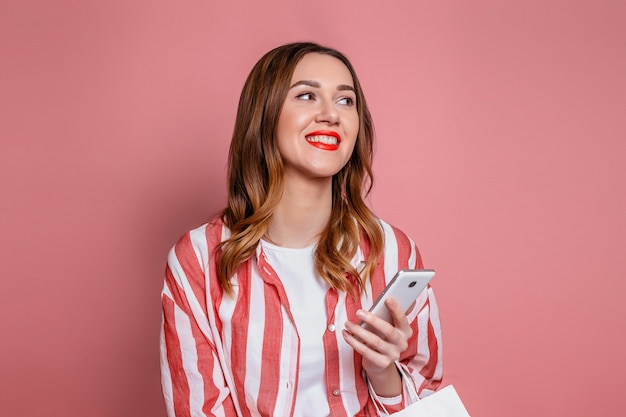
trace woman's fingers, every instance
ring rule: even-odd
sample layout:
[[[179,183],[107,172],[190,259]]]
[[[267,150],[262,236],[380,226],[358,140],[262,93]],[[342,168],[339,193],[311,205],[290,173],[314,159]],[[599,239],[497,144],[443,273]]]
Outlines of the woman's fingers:
[[[412,330],[405,314],[395,300],[391,299],[385,303],[393,319],[393,325],[365,310],[358,310],[357,315],[362,321],[368,325],[369,329],[363,327],[351,322],[346,322],[346,329],[343,335],[346,342],[352,346],[356,351],[362,355],[366,361],[374,364],[378,367],[385,367],[390,363],[398,359],[400,355],[408,346],[408,340],[412,333]]]
[[[367,324],[367,328],[352,322],[346,322],[343,332],[344,340],[357,352],[363,356],[363,368],[368,372],[378,372],[385,369],[400,358],[401,353],[408,349],[408,340],[413,332],[405,312],[394,299],[390,298],[384,303],[391,314],[393,325],[365,310],[357,310],[357,317]]]
[[[377,341],[369,344],[364,340],[349,331],[352,326],[356,333],[356,329],[353,327],[361,327],[350,322],[351,326],[347,326],[342,332],[344,339],[351,347],[363,357],[364,362],[372,366],[377,370],[385,369],[389,364],[393,363],[395,359],[391,358],[389,354],[383,349],[381,344],[386,343],[376,336]]]
[[[399,305],[393,298],[389,298],[384,304],[389,311],[392,317],[393,325],[369,312],[364,310],[360,310],[357,312],[357,316],[372,329],[379,336],[384,339],[393,343],[399,340],[411,338],[412,330],[406,314]]]
[[[386,300],[385,304],[387,308],[391,314],[395,328],[407,335],[407,338],[412,335],[412,330],[409,323],[406,312],[402,310],[402,309],[395,299],[391,298]],[[414,308],[415,304],[414,302],[407,312],[410,312]]]

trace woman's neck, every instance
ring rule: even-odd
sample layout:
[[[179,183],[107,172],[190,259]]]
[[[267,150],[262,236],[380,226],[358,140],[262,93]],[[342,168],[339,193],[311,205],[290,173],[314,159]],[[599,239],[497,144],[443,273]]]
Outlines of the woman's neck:
[[[274,210],[266,234],[266,239],[272,243],[282,247],[299,248],[306,247],[316,242],[326,226],[331,213],[332,205],[332,181],[320,181],[319,183],[293,184],[286,182],[281,200]]]

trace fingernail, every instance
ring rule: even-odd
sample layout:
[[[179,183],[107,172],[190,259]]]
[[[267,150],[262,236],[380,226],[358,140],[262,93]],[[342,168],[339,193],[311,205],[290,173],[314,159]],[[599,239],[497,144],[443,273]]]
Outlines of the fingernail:
[[[367,315],[367,314],[364,310],[360,309],[356,312],[357,317],[364,319]]]

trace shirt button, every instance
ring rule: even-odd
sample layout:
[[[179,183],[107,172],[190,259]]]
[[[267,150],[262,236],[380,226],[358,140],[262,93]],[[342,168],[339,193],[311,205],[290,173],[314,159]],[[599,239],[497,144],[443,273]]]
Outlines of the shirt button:
[[[328,325],[327,329],[329,330],[327,331],[334,332],[336,328],[334,324],[330,324],[331,325]]]
[[[340,394],[340,390],[336,390],[338,389],[334,390],[333,389],[332,394],[334,396],[339,396]]]

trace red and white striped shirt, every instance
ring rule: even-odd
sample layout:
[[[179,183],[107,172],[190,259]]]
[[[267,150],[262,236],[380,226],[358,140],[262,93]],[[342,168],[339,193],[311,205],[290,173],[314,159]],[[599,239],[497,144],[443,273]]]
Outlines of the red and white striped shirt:
[[[260,244],[257,248],[256,255],[244,263],[233,278],[234,298],[224,294],[216,273],[217,262],[212,252],[230,233],[219,218],[184,235],[170,252],[162,296],[163,322],[160,345],[162,385],[168,416],[268,416],[284,417],[293,415],[297,389],[300,340],[289,301],[280,279],[266,259]],[[360,300],[356,300],[337,290],[330,289],[326,296],[327,331],[323,334],[325,383],[328,403],[324,408],[333,416],[373,416],[377,414],[372,398],[369,393],[360,355],[344,342],[340,330],[346,321],[358,322],[356,310],[369,307],[398,269],[421,268],[422,264],[416,245],[403,232],[382,221],[385,245],[383,255]],[[414,384],[421,396],[430,394],[441,384],[441,331],[437,306],[431,286],[420,295],[408,317],[414,332],[399,362],[410,372],[412,380],[402,382]],[[352,263],[357,268],[369,253],[368,244],[364,239]],[[403,408],[403,402],[390,406],[388,400],[378,399],[390,412]]]

